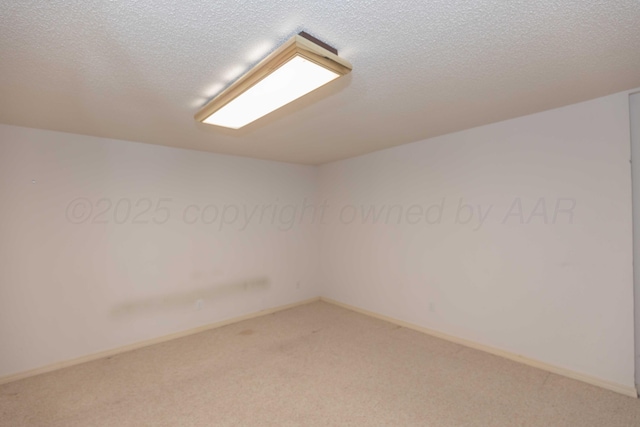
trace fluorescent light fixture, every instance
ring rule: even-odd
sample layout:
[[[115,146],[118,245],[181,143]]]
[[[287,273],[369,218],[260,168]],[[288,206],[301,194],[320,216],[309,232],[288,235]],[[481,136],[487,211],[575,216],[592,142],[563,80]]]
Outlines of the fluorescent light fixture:
[[[196,120],[204,123],[236,129],[240,128],[330,82],[351,71],[351,64],[338,56],[335,50],[305,33],[301,33],[291,39],[208,103],[195,116]]]
[[[295,56],[277,69],[240,95],[203,120],[204,123],[238,129],[306,94],[338,77],[339,74],[311,62],[300,56]]]

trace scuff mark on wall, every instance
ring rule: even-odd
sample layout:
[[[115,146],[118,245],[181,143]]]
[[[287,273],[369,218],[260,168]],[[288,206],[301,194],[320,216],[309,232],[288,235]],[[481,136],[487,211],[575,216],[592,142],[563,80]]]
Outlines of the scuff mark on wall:
[[[175,293],[134,300],[116,305],[110,312],[111,316],[116,317],[130,316],[134,314],[158,312],[181,307],[188,307],[195,304],[209,300],[218,299],[245,292],[252,292],[252,293],[265,291],[270,288],[270,280],[266,277],[257,277],[228,283],[220,284],[199,289],[190,290],[182,293]]]

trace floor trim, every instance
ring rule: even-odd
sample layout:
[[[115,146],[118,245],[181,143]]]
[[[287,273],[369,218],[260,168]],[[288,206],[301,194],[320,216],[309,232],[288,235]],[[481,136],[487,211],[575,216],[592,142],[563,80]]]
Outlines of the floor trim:
[[[3,384],[23,379],[64,368],[111,356],[149,346],[199,333],[212,329],[285,310],[299,306],[319,301],[320,297],[312,298],[289,304],[267,309],[228,319],[179,332],[170,334],[99,352],[72,359],[57,362],[40,367],[0,377],[0,384]]]
[[[636,388],[615,383],[585,374],[560,367],[489,346],[453,336],[434,330],[390,317],[325,297],[315,297],[309,299],[260,311],[178,332],[116,348],[50,364],[29,370],[0,377],[0,384],[16,381],[52,371],[111,356],[198,333],[250,319],[274,313],[318,301],[322,301],[356,312],[430,335],[442,339],[485,352],[569,378],[577,380],[622,394],[631,397],[638,398]]]
[[[611,382],[579,372],[560,367],[503,350],[446,334],[441,332],[383,315],[329,298],[321,297],[320,300],[343,308],[414,330],[471,348],[482,351],[540,369],[616,392],[634,398],[638,397],[635,387],[628,386]]]

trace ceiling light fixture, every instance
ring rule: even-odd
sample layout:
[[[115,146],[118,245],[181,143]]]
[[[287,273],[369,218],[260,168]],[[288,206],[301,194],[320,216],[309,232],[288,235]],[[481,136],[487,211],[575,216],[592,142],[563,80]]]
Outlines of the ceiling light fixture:
[[[336,50],[302,31],[268,56],[230,86],[205,105],[194,117],[198,121],[208,124],[238,129],[338,78],[349,73],[352,68],[351,64],[338,56]]]

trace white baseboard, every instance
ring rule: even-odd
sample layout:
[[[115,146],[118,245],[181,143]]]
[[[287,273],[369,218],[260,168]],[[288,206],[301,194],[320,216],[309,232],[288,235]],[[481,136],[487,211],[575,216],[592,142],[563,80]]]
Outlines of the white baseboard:
[[[216,322],[187,330],[142,341],[124,346],[95,353],[68,360],[57,362],[40,367],[21,372],[0,377],[0,384],[4,384],[60,369],[99,359],[168,341],[175,339],[184,337],[231,324],[285,310],[318,301],[320,301],[320,296],[309,299],[252,313],[237,317]]]
[[[321,297],[322,301],[336,305],[346,309],[350,310],[379,319],[442,339],[508,359],[556,374],[580,381],[606,389],[634,398],[638,397],[637,390],[633,387],[615,383],[585,374],[560,367],[489,346],[453,336],[407,322],[386,316],[354,306],[337,301],[329,298]]]
[[[560,367],[506,351],[453,336],[427,328],[383,315],[325,297],[315,297],[309,299],[252,313],[187,330],[88,355],[47,365],[33,369],[0,377],[0,384],[3,384],[91,361],[107,357],[198,333],[231,324],[285,310],[318,301],[322,301],[339,306],[343,308],[379,319],[442,339],[508,359],[563,376],[577,380],[635,398],[639,397],[634,387],[615,383],[585,374]]]

